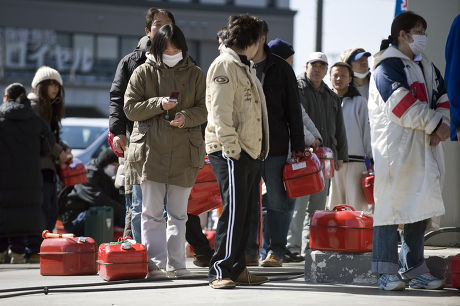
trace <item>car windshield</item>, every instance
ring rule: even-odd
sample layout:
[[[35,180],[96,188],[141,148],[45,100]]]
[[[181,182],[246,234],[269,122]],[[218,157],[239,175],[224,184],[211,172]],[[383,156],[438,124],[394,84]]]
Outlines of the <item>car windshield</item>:
[[[75,149],[86,149],[89,145],[95,141],[97,137],[101,135],[107,128],[103,127],[89,126],[83,126],[67,125],[62,127],[61,134],[61,138],[70,148]]]

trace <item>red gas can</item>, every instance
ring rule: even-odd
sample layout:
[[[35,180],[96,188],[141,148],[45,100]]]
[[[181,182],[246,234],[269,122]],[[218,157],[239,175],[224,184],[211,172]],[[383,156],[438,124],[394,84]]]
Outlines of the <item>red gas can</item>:
[[[74,158],[70,164],[66,164],[65,167],[60,166],[59,171],[60,178],[64,185],[68,186],[72,186],[83,183],[87,182],[87,177],[85,167],[81,161],[76,158]]]
[[[364,171],[362,177],[362,181],[361,181],[364,194],[368,204],[374,204],[374,197],[373,193],[374,189],[374,172],[372,171]]]
[[[93,239],[89,237],[76,237],[72,238],[52,238],[44,239],[40,248],[40,271],[41,275],[89,275],[97,273],[97,266],[96,262],[97,256],[97,245]]]
[[[319,147],[315,149],[314,149],[313,153],[315,153],[319,159],[322,165],[323,169],[322,169],[324,176],[325,179],[332,178],[334,175],[334,158],[333,151],[328,147]]]
[[[204,166],[199,171],[197,176],[196,181],[191,191],[189,198],[187,211],[189,214],[198,215],[204,212],[215,209],[222,206],[222,202],[218,185],[217,180],[213,172],[211,165],[207,156],[206,155]]]
[[[287,194],[291,198],[295,198],[310,194],[318,193],[323,190],[325,183],[323,174],[321,170],[321,164],[316,155],[309,150],[306,150],[303,157],[299,160],[291,163],[291,162],[286,163],[283,169],[283,180]]]
[[[372,252],[372,247],[373,223],[373,218],[371,214],[366,214],[362,211],[355,211],[352,206],[346,205],[339,205],[330,210],[316,210],[311,217],[310,224],[310,233],[309,244],[311,249],[342,252]]]
[[[148,272],[148,264],[146,248],[143,244],[136,243],[134,240],[122,238],[126,240],[121,240],[118,242],[104,243],[99,246],[98,258],[97,262],[99,266],[98,270],[99,276],[108,281],[126,279],[135,279],[144,278]]]
[[[452,287],[460,289],[460,254],[459,254],[452,258],[451,263],[451,275]]]

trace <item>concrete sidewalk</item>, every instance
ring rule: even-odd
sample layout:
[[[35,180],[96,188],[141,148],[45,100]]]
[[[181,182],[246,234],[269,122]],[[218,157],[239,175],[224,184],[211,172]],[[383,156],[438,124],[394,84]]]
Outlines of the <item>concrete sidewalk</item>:
[[[64,289],[71,292],[64,292],[51,289],[49,294],[45,295],[42,288],[38,293],[27,295],[5,298],[0,298],[0,305],[76,305],[80,306],[99,305],[233,305],[342,305],[370,305],[376,306],[401,305],[460,305],[460,290],[449,288],[439,291],[419,290],[407,289],[402,292],[385,292],[372,286],[308,284],[304,280],[304,262],[286,264],[281,268],[273,268],[251,267],[251,271],[258,274],[269,274],[271,281],[260,286],[250,287],[238,287],[232,290],[218,290],[210,288],[207,284],[207,268],[198,268],[193,265],[191,259],[187,259],[187,266],[195,279],[166,280],[112,285],[105,285],[103,280],[97,275],[87,276],[40,276],[39,264],[11,265],[0,265],[0,289],[53,286],[60,285],[101,283],[105,286],[99,286],[72,288]],[[299,276],[294,279],[283,280],[279,278],[288,278],[287,273]],[[84,292],[76,292],[76,290],[84,290],[91,291],[106,289],[114,291]],[[139,291],[138,287],[149,287]],[[1,296],[10,293],[0,293]]]

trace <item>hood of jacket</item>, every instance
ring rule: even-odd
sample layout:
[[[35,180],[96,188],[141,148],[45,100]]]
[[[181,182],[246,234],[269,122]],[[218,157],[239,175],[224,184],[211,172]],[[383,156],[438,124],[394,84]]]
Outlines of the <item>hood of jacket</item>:
[[[191,66],[195,66],[194,62],[192,61],[187,53],[183,59],[173,67],[169,67],[167,66],[163,63],[158,63],[153,55],[149,52],[147,52],[146,55],[147,59],[146,59],[145,63],[153,66],[158,69],[166,69],[180,71],[185,70]]]
[[[379,52],[374,55],[374,63],[372,69],[372,71],[374,71],[380,63],[386,59],[391,58],[398,58],[408,60],[414,60],[407,56],[394,46],[391,46],[386,49]],[[422,54],[422,55],[421,59],[425,59],[426,60],[427,58],[425,54]]]
[[[30,118],[34,116],[35,115],[32,109],[29,104],[20,104],[13,101],[7,101],[0,106],[0,117],[9,119],[14,120],[22,120]]]
[[[151,43],[149,36],[145,35],[140,39],[136,48],[142,51],[148,51],[149,47],[150,47]]]

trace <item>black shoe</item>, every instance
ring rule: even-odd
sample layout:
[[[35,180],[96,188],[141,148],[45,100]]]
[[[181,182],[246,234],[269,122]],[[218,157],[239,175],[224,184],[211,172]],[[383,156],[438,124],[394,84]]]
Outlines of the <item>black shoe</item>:
[[[292,262],[301,262],[305,260],[305,258],[298,253],[296,252],[291,253],[290,251],[287,251],[284,257],[283,262],[287,263]]]
[[[195,254],[195,259],[193,262],[193,264],[199,267],[208,267],[209,265],[210,259],[211,261],[212,253],[211,255],[207,254],[199,255],[200,254]]]

